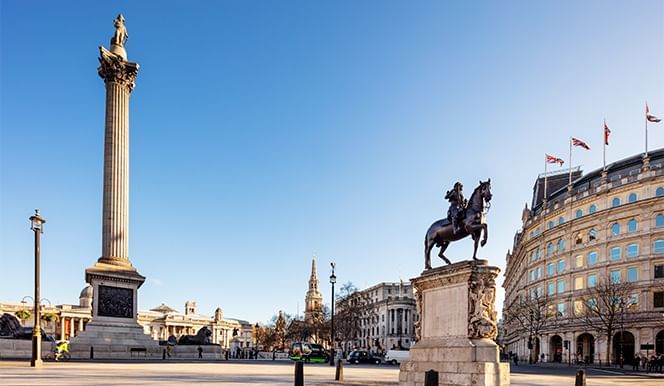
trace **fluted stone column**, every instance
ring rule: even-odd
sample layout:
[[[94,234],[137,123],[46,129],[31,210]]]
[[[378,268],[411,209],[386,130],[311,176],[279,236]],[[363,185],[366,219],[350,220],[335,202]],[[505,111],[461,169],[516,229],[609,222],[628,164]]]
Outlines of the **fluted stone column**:
[[[102,236],[102,255],[98,262],[119,265],[130,265],[128,254],[129,198],[129,97],[133,89],[138,70],[138,64],[131,62],[100,47],[100,66],[97,71],[106,84],[106,104],[104,159],[104,174]]]

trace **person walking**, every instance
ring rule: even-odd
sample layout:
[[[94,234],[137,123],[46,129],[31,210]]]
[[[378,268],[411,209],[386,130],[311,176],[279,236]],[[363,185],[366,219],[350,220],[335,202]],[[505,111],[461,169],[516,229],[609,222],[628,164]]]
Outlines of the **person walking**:
[[[203,354],[202,356],[203,350],[201,346],[198,346],[197,350],[198,352],[198,358],[201,359],[203,358]]]

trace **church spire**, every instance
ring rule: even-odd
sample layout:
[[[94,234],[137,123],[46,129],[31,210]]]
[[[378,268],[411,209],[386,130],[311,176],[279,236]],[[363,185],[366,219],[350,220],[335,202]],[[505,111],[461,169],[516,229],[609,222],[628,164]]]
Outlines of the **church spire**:
[[[319,292],[319,281],[317,277],[317,270],[316,259],[315,254],[312,259],[312,264],[311,275],[309,281],[309,290],[316,291],[314,292]]]
[[[317,275],[316,257],[313,255],[312,262],[312,266],[311,275],[309,281],[309,287],[305,299],[305,321],[310,322],[322,316],[323,304],[323,299],[319,289],[319,281]]]

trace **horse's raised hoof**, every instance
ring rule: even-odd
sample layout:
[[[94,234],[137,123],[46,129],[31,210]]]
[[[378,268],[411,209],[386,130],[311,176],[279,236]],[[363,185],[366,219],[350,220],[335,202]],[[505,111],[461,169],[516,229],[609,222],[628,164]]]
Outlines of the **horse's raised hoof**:
[[[488,240],[482,240],[480,243],[481,247],[484,247],[486,245],[487,241]]]

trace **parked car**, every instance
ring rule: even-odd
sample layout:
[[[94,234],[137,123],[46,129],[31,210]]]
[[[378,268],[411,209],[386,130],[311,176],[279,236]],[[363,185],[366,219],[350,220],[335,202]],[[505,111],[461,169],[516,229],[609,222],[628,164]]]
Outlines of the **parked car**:
[[[409,360],[409,351],[405,350],[388,350],[385,356],[385,362],[388,363],[395,365]]]
[[[291,345],[289,352],[289,359],[296,361],[303,361],[309,363],[324,363],[329,362],[329,355],[326,351],[321,345],[304,342],[296,342]]]
[[[367,363],[376,364],[381,364],[381,358],[373,356],[370,352],[363,350],[358,350],[350,353],[347,358],[347,362],[351,364]]]

